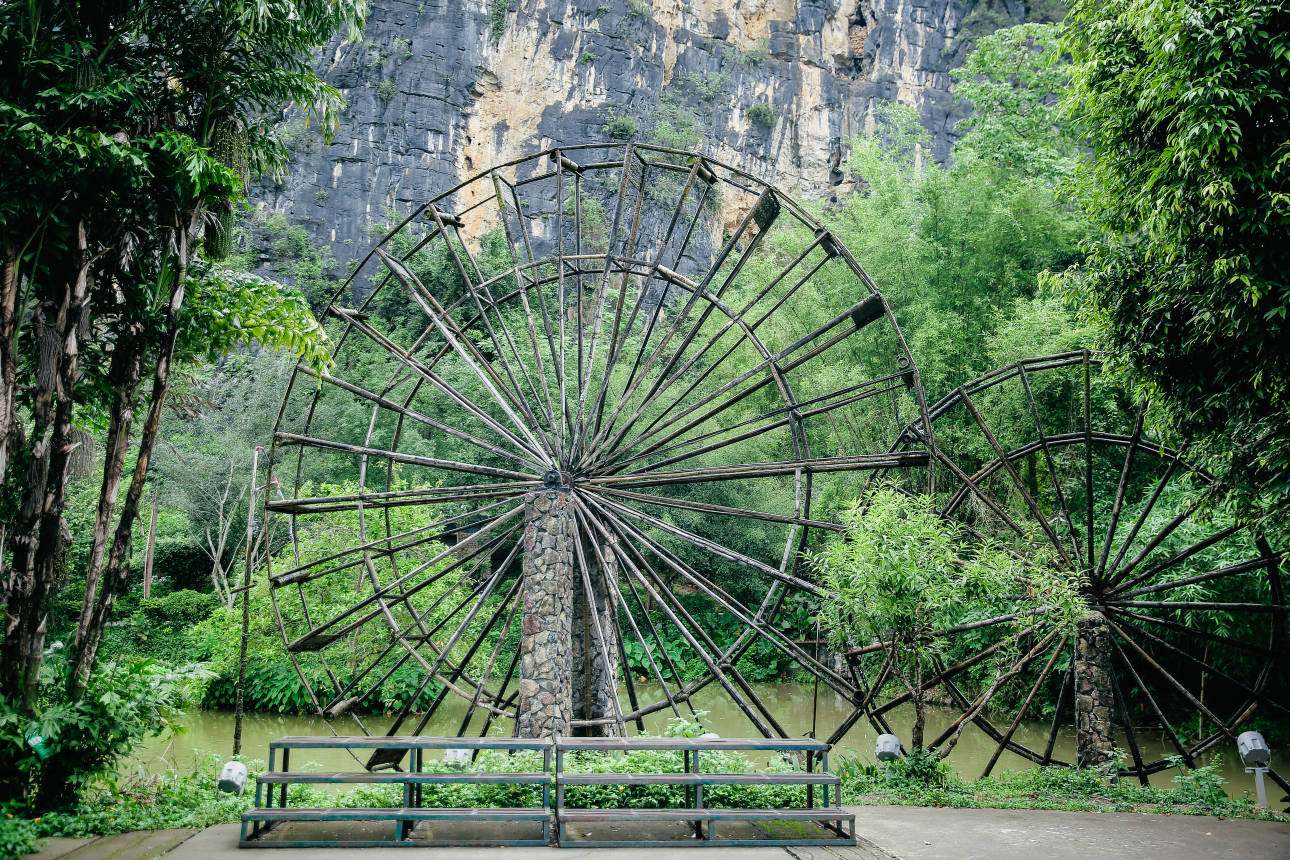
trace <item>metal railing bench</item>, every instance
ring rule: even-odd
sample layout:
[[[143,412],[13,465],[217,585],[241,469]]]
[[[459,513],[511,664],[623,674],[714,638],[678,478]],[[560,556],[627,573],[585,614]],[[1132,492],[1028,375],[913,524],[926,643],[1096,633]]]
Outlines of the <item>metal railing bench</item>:
[[[573,823],[635,822],[691,822],[699,844],[717,846],[772,845],[855,845],[854,815],[830,804],[831,791],[834,803],[840,804],[840,779],[827,771],[828,744],[810,739],[650,738],[559,738],[554,742],[556,791],[555,810],[560,845],[567,847],[656,846],[678,845],[677,840],[626,839],[614,840],[600,838],[570,841],[566,826]],[[684,786],[685,807],[661,809],[624,808],[570,809],[565,804],[565,789],[572,786],[627,785]],[[565,766],[565,756],[571,753],[625,751],[680,751],[684,773],[569,773]],[[805,786],[806,808],[726,808],[705,806],[704,787],[717,785],[748,786]],[[806,772],[772,773],[702,773],[701,753],[736,750],[804,754]],[[814,822],[825,832],[809,836],[755,838],[718,836],[718,822]],[[815,807],[815,788],[821,789],[823,806]]]
[[[548,845],[551,837],[551,741],[543,739],[400,737],[287,737],[271,742],[267,772],[256,779],[255,808],[243,814],[240,847],[356,847],[466,845]],[[539,807],[498,808],[441,808],[421,806],[426,784],[466,784],[541,785],[543,804]],[[293,784],[368,785],[402,785],[402,807],[334,808],[288,807],[288,787]],[[449,749],[542,752],[542,770],[501,773],[461,772],[424,772],[425,751]],[[395,831],[391,839],[316,840],[262,839],[265,834],[282,822],[346,822],[392,822]],[[417,823],[427,821],[450,822],[535,822],[541,824],[541,838],[415,839],[412,832]],[[321,750],[374,750],[371,761],[395,770],[319,773],[290,771],[292,751]],[[405,758],[409,761],[406,769],[396,769]],[[281,770],[274,768],[280,750]]]

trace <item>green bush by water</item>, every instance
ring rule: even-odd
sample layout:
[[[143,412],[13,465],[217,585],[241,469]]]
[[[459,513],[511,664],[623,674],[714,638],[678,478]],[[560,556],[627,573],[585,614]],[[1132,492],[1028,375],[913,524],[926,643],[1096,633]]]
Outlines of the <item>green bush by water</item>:
[[[1234,798],[1225,793],[1219,755],[1205,766],[1190,768],[1178,759],[1172,762],[1176,770],[1171,788],[1144,786],[1130,778],[1113,779],[1107,770],[1049,766],[996,774],[977,780],[966,779],[947,762],[926,751],[881,766],[844,754],[835,758],[834,769],[843,781],[843,800],[848,804],[1051,809],[1081,811],[1155,812],[1285,820],[1285,816],[1257,807],[1251,797]]]

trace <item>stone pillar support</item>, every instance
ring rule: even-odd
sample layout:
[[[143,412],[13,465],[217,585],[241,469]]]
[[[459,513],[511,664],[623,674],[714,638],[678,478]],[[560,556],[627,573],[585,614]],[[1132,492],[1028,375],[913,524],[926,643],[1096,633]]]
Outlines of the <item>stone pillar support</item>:
[[[518,690],[517,734],[521,737],[535,738],[569,734],[572,714],[571,665],[571,631],[575,571],[572,542],[575,538],[571,499],[567,488],[532,491],[525,498],[525,516],[522,596],[521,677]]]
[[[1079,623],[1075,642],[1074,671],[1076,721],[1076,760],[1079,767],[1103,767],[1113,761],[1112,716],[1114,701],[1110,662],[1112,645],[1105,617],[1099,612],[1093,611]]]
[[[572,695],[573,714],[576,719],[595,720],[616,718],[618,714],[617,691],[620,657],[618,650],[617,608],[613,591],[605,583],[617,580],[617,566],[612,545],[605,544],[598,548],[584,544],[583,557],[588,567],[585,581],[579,571],[576,575],[572,635],[573,686]],[[575,734],[590,736],[618,736],[617,723],[605,723],[578,730]]]

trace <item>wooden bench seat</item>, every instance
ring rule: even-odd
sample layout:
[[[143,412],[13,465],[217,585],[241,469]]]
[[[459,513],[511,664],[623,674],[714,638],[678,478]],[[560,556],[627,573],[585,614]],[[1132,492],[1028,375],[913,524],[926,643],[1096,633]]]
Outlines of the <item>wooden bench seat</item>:
[[[565,786],[580,785],[745,785],[840,785],[840,778],[826,773],[725,774],[711,773],[671,773],[649,774],[623,773],[597,773],[593,774],[561,774],[560,778]]]
[[[662,809],[570,809],[566,807],[560,810],[560,819],[570,822],[641,820],[670,821],[684,821],[713,819],[736,820],[849,820],[854,817],[840,808],[776,809],[747,809],[708,807],[702,809],[690,808]]]
[[[274,772],[261,775],[257,778],[260,783],[267,784],[313,783],[318,784],[537,784],[550,783],[550,776],[542,773],[464,772],[433,772],[416,773],[387,771],[356,773]]]
[[[527,821],[542,821],[549,818],[549,811],[542,808],[437,808],[415,807],[371,807],[367,808],[279,808],[250,810],[242,815],[247,820],[276,821],[315,821],[410,820],[421,821],[444,820]]]
[[[698,845],[719,846],[776,845],[855,845],[854,815],[829,805],[830,794],[840,801],[841,779],[827,771],[828,744],[809,738],[563,738],[556,738],[556,789],[555,816],[560,844],[580,847]],[[588,809],[569,808],[566,804],[566,789],[588,786],[683,786],[685,807],[660,809],[627,807]],[[565,770],[565,755],[602,754],[637,750],[680,752],[683,772],[623,773],[571,773]],[[705,805],[705,789],[720,786],[804,786],[805,808],[724,808]],[[704,773],[700,767],[703,754],[736,751],[768,752],[803,756],[806,771],[741,773]],[[568,824],[593,825],[614,822],[688,822],[698,840],[682,842],[678,839],[644,839],[630,827],[613,827],[614,839],[593,832],[571,842]],[[766,825],[782,822],[791,830],[794,822],[813,832],[759,834],[745,828],[742,836],[717,835],[717,827],[733,821]],[[815,807],[815,787],[820,787],[825,806]]]
[[[365,737],[307,737],[284,737],[270,743],[269,771],[256,779],[256,807],[242,815],[241,847],[363,847],[420,845],[549,845],[552,824],[550,800],[552,746],[549,740],[502,738],[446,738],[407,736]],[[540,807],[492,808],[427,807],[422,804],[425,786],[443,784],[540,786]],[[400,807],[318,808],[289,806],[289,787],[295,784],[401,786],[402,798]],[[541,752],[541,763],[531,772],[425,771],[425,752],[450,749],[491,750],[506,753],[525,751]],[[262,838],[280,824],[289,822],[393,822],[391,838],[322,839]],[[414,829],[419,822],[538,822],[541,826],[529,837],[506,828],[498,836],[427,840],[414,837]],[[354,771],[304,772],[290,770],[291,753],[314,750],[366,750],[372,753],[365,769]],[[406,757],[405,770],[397,769]],[[281,769],[274,767],[281,755]]]

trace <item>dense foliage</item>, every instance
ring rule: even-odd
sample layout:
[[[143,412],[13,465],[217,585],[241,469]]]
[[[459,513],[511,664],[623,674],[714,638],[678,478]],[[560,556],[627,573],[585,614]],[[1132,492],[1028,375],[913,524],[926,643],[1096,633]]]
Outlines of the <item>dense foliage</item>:
[[[17,4],[0,16],[0,158],[6,278],[15,296],[0,367],[12,382],[39,369],[39,323],[79,335],[62,290],[88,274],[81,302],[91,336],[73,342],[81,361],[47,368],[75,379],[42,404],[33,389],[14,385],[4,519],[49,498],[72,536],[47,545],[67,552],[32,618],[52,642],[77,643],[87,610],[102,623],[101,661],[75,684],[77,656],[55,649],[38,696],[0,709],[0,741],[13,768],[35,784],[42,766],[25,739],[36,729],[82,764],[48,784],[85,786],[71,815],[46,816],[41,832],[75,834],[228,820],[246,799],[210,798],[209,761],[194,776],[106,782],[116,756],[146,735],[166,730],[172,709],[194,698],[210,708],[232,705],[238,660],[236,586],[242,570],[252,446],[264,444],[296,356],[319,368],[327,362],[327,334],[314,318],[342,287],[331,252],[277,214],[232,220],[250,171],[283,166],[287,157],[268,118],[292,100],[326,124],[340,103],[306,63],[307,50],[361,19],[362,4],[280,0],[217,3],[148,0],[131,4],[33,3],[53,16],[31,21]],[[930,141],[911,108],[879,105],[873,134],[850,143],[850,191],[818,214],[875,277],[900,322],[929,394],[938,396],[992,368],[1027,357],[1106,344],[1165,407],[1180,431],[1202,433],[1211,460],[1251,508],[1274,510],[1287,488],[1286,285],[1287,54],[1282,3],[1085,0],[1064,43],[1056,26],[1027,25],[981,37],[955,80],[969,112],[947,165],[929,160]],[[883,640],[908,691],[928,661],[947,657],[927,631],[1006,610],[1021,590],[1060,607],[1057,624],[1073,621],[1076,584],[1021,570],[997,546],[970,546],[931,513],[929,502],[882,489],[857,505],[860,483],[818,481],[816,517],[845,517],[848,540],[809,548],[837,601],[787,603],[775,622],[792,639],[812,639],[819,614],[836,646]],[[1076,806],[1093,793],[1119,804],[1181,803],[1234,815],[1250,810],[1219,799],[1210,770],[1184,771],[1173,794],[1045,771],[967,783],[942,762],[918,754],[888,770],[852,765],[846,781],[852,797],[962,804],[1030,795]],[[296,713],[316,707],[285,651],[260,566],[252,589],[247,706]],[[31,497],[31,465],[57,433],[55,407],[76,402],[76,421],[108,442],[108,473]],[[257,564],[325,555],[353,538],[355,522],[341,518],[258,533]],[[648,116],[607,115],[606,133],[688,148],[702,145],[698,119],[668,93]],[[626,640],[626,667],[643,682],[664,657],[693,679],[705,665],[655,606],[629,606],[665,633],[656,651]],[[363,714],[426,705],[441,690],[408,663],[354,708]],[[668,520],[756,554],[775,542],[764,527],[675,511]],[[840,416],[819,450],[881,451],[901,428]],[[160,500],[157,560],[149,597],[140,588],[139,503],[148,474]],[[367,309],[398,343],[415,340],[425,316],[401,291],[387,291]],[[449,300],[466,289],[443,244],[434,242],[408,261],[420,279]],[[809,327],[855,299],[824,273],[785,324]],[[351,456],[314,457],[304,478],[312,493],[353,491],[359,479]],[[750,682],[783,679],[796,664],[761,639],[737,666]],[[723,642],[743,625],[702,595],[682,592],[678,601]],[[419,427],[406,430],[406,451],[469,460],[457,439]],[[368,408],[325,403],[315,419],[343,439],[369,423]],[[304,585],[319,612],[352,605],[354,583],[335,576]],[[768,581],[704,559],[704,570],[742,600],[765,593]],[[342,375],[377,391],[394,370],[390,356],[364,353]],[[512,267],[505,236],[485,234],[474,254],[485,278]],[[438,787],[443,803],[518,803],[495,786]],[[812,384],[840,387],[867,357],[841,349]],[[1131,399],[1112,383],[1094,389],[1095,410],[1123,425]],[[767,261],[752,263],[730,294],[753,288],[792,243],[772,233]],[[1073,391],[1058,384],[1038,393],[1044,421],[1065,424]],[[588,757],[577,766],[631,770],[673,766],[666,753],[609,760]],[[664,789],[640,787],[614,797],[621,805],[666,805],[676,799]],[[434,515],[410,506],[392,515],[394,532],[424,527]],[[131,443],[130,421],[147,406],[157,445]],[[981,686],[1006,682],[1006,649],[971,680]],[[740,506],[726,485],[693,488],[694,501]],[[1152,515],[1164,523],[1192,502],[1171,490]],[[183,366],[148,397],[142,384],[165,360]],[[1029,427],[1030,414],[982,399],[1016,427]],[[372,626],[350,637],[354,654],[379,647]],[[591,235],[608,220],[589,198],[582,211]],[[346,796],[345,803],[399,802],[375,790]],[[608,787],[572,792],[570,803],[596,804]],[[305,653],[298,671],[315,680],[326,670]],[[248,274],[255,267],[295,286],[286,289]],[[16,824],[0,836],[20,845],[30,829]],[[776,804],[793,798],[767,795],[730,801]],[[424,562],[444,548],[431,542],[416,557]],[[963,449],[964,466],[990,453]],[[735,758],[710,763],[737,770],[748,765]],[[1031,713],[1052,712],[1047,691]],[[102,600],[105,566],[117,577]],[[770,406],[750,397],[748,416]],[[355,305],[372,285],[354,284]],[[391,250],[412,251],[408,233]],[[751,492],[783,492],[771,481]],[[210,672],[180,668],[200,659]]]
[[[1075,60],[1066,109],[1091,153],[1079,166],[1084,207],[1099,229],[1087,262],[1073,282],[1104,342],[1148,393],[1162,402],[1177,430],[1202,442],[1208,461],[1249,516],[1267,515],[1270,526],[1281,528],[1290,487],[1290,241],[1290,4],[1276,0],[1083,0],[1074,5],[1065,44]]]
[[[0,155],[4,187],[0,205],[0,506],[6,525],[6,629],[0,649],[0,695],[19,718],[36,723],[54,700],[42,686],[63,685],[69,706],[89,702],[98,652],[116,598],[126,589],[133,532],[175,365],[257,343],[291,350],[312,363],[325,361],[323,333],[299,298],[264,280],[227,275],[208,262],[226,256],[232,212],[251,173],[284,164],[284,149],[274,136],[272,113],[294,102],[322,123],[333,123],[342,99],[312,69],[310,52],[341,30],[362,24],[366,4],[317,0],[95,2],[35,0],[0,5]],[[67,574],[66,486],[83,427],[104,433],[106,453],[83,572],[81,605],[61,679],[47,679],[42,668],[52,595]],[[37,781],[46,801],[69,802],[74,767],[64,764],[19,769],[29,751],[20,740],[4,746],[0,796],[23,798]],[[92,773],[103,763],[86,755],[85,768]]]
[[[844,515],[845,535],[810,558],[831,596],[821,607],[821,617],[833,643],[843,649],[857,643],[883,643],[878,658],[912,701],[915,714],[910,741],[912,750],[922,750],[926,719],[928,679],[948,654],[949,639],[934,634],[956,624],[1011,613],[1021,616],[986,668],[990,677],[985,686],[993,689],[1004,683],[1017,656],[1016,643],[1024,637],[1041,637],[1055,630],[1072,630],[1083,613],[1078,581],[1066,580],[1041,558],[1030,568],[1000,547],[967,539],[936,512],[934,499],[925,495],[912,497],[889,487],[871,490],[860,503]],[[1023,607],[1050,610],[1042,616],[1018,611]],[[947,754],[959,737],[957,731],[941,755]]]

